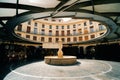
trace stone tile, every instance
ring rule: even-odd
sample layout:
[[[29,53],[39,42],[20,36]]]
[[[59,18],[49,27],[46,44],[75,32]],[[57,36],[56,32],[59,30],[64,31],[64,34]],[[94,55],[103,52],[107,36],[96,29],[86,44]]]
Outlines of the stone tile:
[[[18,69],[12,70],[12,69],[11,67],[12,72],[11,72],[3,79],[6,80],[119,80],[120,78],[120,71],[119,69],[120,65],[119,65],[120,63],[118,62],[101,61],[99,60],[77,60],[80,64],[71,65],[67,66],[61,66],[51,65],[45,64],[45,62],[44,61],[38,62],[33,63],[22,66],[17,68]]]

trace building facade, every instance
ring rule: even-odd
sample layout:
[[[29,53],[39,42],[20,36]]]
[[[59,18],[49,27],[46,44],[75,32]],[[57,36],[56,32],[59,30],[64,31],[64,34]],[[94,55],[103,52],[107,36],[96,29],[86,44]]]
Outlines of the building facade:
[[[95,39],[104,35],[107,31],[106,27],[104,26],[106,25],[104,25],[99,22],[87,20],[83,20],[77,19],[75,20],[63,21],[63,19],[51,19],[47,18],[45,19],[31,20],[27,22],[25,22],[19,25],[15,28],[15,33],[21,37],[26,39],[29,40],[34,41],[40,43],[56,43],[60,40],[62,40],[63,44],[74,43],[72,44],[77,43],[87,41],[94,39]]]

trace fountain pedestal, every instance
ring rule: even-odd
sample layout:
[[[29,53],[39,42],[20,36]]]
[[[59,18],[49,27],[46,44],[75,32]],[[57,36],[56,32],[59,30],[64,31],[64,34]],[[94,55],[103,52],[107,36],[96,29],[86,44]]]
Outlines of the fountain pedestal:
[[[57,53],[57,56],[46,56],[45,59],[45,63],[55,65],[68,65],[75,64],[77,61],[75,56],[63,56],[62,47],[62,41],[59,41],[59,49]]]
[[[64,56],[61,58],[60,58],[57,56],[46,56],[45,59],[45,63],[55,65],[69,65],[74,64],[78,61],[77,60],[75,56]]]

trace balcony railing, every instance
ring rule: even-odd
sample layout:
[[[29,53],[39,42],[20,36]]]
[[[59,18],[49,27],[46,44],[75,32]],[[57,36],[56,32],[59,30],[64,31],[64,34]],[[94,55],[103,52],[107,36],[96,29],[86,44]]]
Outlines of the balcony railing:
[[[77,36],[86,34],[90,34],[99,32],[103,31],[101,32],[106,32],[106,29],[98,31],[97,31],[85,33],[80,33],[68,34],[58,34],[60,35],[56,34],[48,34],[42,33],[38,34],[33,32],[28,33],[29,34],[41,35],[46,36]],[[27,33],[26,31],[21,31],[15,30],[15,32],[20,32]]]

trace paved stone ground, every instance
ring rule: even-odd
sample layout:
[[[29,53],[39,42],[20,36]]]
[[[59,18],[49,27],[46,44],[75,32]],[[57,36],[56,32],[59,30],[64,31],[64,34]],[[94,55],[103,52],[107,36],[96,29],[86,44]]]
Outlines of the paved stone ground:
[[[3,79],[6,80],[120,80],[120,62],[103,61],[99,60],[90,60],[82,59],[84,60],[78,59],[78,63],[74,65],[64,66],[66,65],[61,66],[53,65],[49,65],[45,63],[44,62],[44,61],[37,62],[25,65],[18,68],[14,70],[12,70],[12,65],[11,68],[12,71]]]

